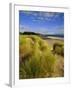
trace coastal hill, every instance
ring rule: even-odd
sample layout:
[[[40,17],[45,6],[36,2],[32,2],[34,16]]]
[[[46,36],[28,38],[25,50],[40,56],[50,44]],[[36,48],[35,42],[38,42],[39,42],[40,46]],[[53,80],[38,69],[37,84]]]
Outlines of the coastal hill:
[[[29,31],[25,32],[27,31],[24,32],[20,32],[21,35],[37,35],[43,38],[47,38],[49,36],[53,37],[57,37],[64,38],[64,34],[45,34],[33,32],[27,32]]]

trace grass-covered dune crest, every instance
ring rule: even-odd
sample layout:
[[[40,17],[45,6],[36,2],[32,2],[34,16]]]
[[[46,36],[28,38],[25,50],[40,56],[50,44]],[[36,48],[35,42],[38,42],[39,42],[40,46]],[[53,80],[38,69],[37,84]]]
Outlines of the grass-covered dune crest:
[[[19,77],[20,79],[31,78],[36,78],[49,77],[53,77],[54,67],[54,66],[56,59],[54,55],[52,54],[50,46],[48,44],[48,42],[47,42],[40,37],[36,35],[20,35],[19,39],[20,43],[19,41],[19,47],[20,61],[19,61],[20,63],[19,68],[20,66],[19,70],[20,74],[19,72]]]

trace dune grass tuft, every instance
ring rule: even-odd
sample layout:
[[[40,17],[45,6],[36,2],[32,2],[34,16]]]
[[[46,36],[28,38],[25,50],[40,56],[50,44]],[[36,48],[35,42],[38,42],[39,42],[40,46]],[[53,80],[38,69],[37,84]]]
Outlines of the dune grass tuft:
[[[52,77],[52,74],[54,70],[54,64],[56,60],[54,55],[52,53],[50,49],[50,47],[47,42],[40,37],[36,35],[20,35],[19,40],[20,38],[19,43],[19,52],[20,58],[19,73],[19,77],[20,79],[31,78],[37,78],[48,77]]]

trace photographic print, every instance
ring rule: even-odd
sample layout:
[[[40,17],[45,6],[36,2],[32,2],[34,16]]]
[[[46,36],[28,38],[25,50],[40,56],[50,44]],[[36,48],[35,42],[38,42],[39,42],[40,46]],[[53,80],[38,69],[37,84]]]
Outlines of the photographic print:
[[[10,51],[9,74],[9,83],[11,87],[16,86],[38,86],[45,86],[51,84],[65,84],[69,83],[70,79],[70,65],[69,61],[70,53],[70,42],[69,44],[70,38],[69,13],[69,9],[68,7],[64,7],[50,6],[51,5],[47,6],[29,5],[25,5],[22,3],[17,4],[11,3],[10,2],[9,17],[9,27],[10,41],[9,46],[10,44]]]
[[[25,79],[42,78],[47,78],[60,77],[64,77],[64,13],[62,12],[39,11],[33,11],[19,10],[19,79]]]

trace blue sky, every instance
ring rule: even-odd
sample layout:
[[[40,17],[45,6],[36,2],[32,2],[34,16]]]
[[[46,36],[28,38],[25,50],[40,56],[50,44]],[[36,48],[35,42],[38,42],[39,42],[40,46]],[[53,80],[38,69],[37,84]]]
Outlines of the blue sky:
[[[45,34],[49,33],[50,34],[64,34],[64,13],[54,12],[49,12],[35,11],[24,11],[20,10],[19,13],[19,24],[20,32],[28,31],[33,32],[41,33]]]

